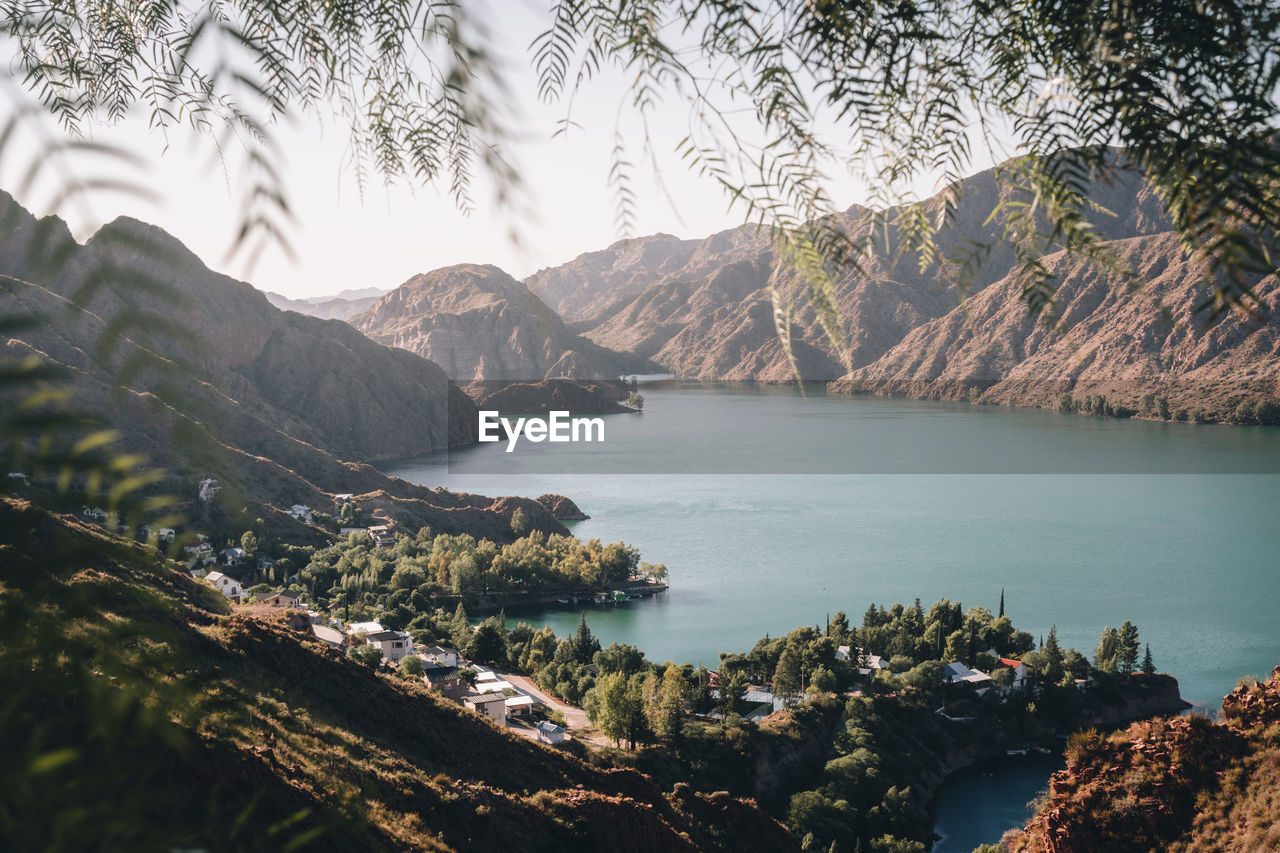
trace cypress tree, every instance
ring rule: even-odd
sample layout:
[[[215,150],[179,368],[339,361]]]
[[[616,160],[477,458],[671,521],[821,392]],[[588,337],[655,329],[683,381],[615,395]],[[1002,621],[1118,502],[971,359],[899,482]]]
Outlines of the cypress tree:
[[[1000,595],[998,613],[998,618],[1005,616],[1005,609],[1004,588],[1002,588]]]

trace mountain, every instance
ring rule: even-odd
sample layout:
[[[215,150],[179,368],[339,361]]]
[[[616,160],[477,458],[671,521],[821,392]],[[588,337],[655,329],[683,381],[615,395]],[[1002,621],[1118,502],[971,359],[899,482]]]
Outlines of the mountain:
[[[1013,275],[1014,252],[998,242],[1000,225],[987,217],[1000,203],[1026,200],[988,169],[961,181],[951,222],[936,235],[940,256],[961,260],[978,244],[990,244],[964,294],[937,263],[920,269],[912,257],[899,258],[900,233],[893,229],[876,236],[858,271],[838,282],[835,303],[847,337],[847,351],[836,353],[811,310],[800,310],[791,323],[793,351],[802,379],[841,380],[832,390],[878,390],[966,398],[990,388],[984,401],[1035,405],[1056,404],[1061,393],[1107,395],[1132,409],[1146,393],[1162,394],[1177,410],[1203,408],[1206,417],[1227,418],[1241,399],[1277,399],[1274,337],[1233,316],[1206,330],[1191,309],[1207,294],[1202,267],[1183,256],[1157,194],[1137,173],[1121,165],[1092,179],[1087,197],[1100,208],[1090,218],[1096,231],[1148,286],[1138,293],[1127,293],[1120,280],[1060,254],[1045,261],[1062,280],[1058,304],[1062,325],[1052,333],[1030,318]],[[798,284],[780,268],[767,233],[743,226],[694,242],[661,235],[623,242],[531,276],[526,282],[594,341],[615,350],[633,352],[679,374],[703,379],[783,381],[795,377],[785,350],[777,338],[770,284],[786,292]],[[869,237],[870,212],[856,206],[837,216],[839,226],[856,238]],[[1274,282],[1270,278],[1258,285],[1265,304],[1274,308]],[[944,196],[926,202],[927,216],[939,214]],[[1168,308],[1166,321],[1153,302]]]
[[[323,319],[347,320],[372,306],[384,291],[376,288],[364,288],[359,290],[345,290],[342,294],[356,294],[325,297],[312,297],[302,300],[294,300],[269,291],[263,292],[270,303],[277,308]]]
[[[686,264],[699,241],[683,240],[668,234],[655,235],[619,241],[604,250],[586,253],[566,264],[541,270],[524,280],[527,287],[567,321],[573,322],[600,316],[605,313],[607,303],[619,297],[636,295],[663,274],[676,272]]]
[[[643,358],[611,351],[575,334],[553,310],[526,287],[495,266],[466,264],[440,269],[411,278],[349,322],[377,342],[414,352],[439,364],[456,381],[500,380],[532,382],[553,378],[612,379],[626,373],[651,372],[652,366]]]
[[[539,503],[517,498],[494,499],[436,491],[385,476],[359,460],[411,456],[475,441],[476,406],[436,365],[416,355],[378,345],[345,324],[278,311],[252,286],[210,271],[195,255],[162,230],[130,219],[116,220],[79,246],[59,220],[36,220],[6,195],[0,199],[0,303],[5,317],[33,315],[46,321],[7,333],[2,354],[20,359],[32,355],[68,370],[77,392],[75,403],[120,432],[121,449],[140,452],[169,473],[159,488],[194,499],[197,481],[212,476],[224,486],[218,506],[196,506],[208,527],[234,527],[260,516],[281,535],[304,539],[319,532],[292,519],[285,510],[295,503],[332,511],[334,494],[355,493],[368,512],[415,528],[421,525],[501,539],[510,538],[509,518],[522,507],[534,528],[563,533],[563,528]],[[107,347],[121,318],[140,321]],[[75,307],[69,297],[91,291],[87,309]]]
[[[687,784],[665,791],[646,775],[587,758],[581,743],[552,749],[498,728],[416,681],[377,672],[314,638],[306,613],[261,607],[231,609],[220,593],[168,565],[153,549],[115,539],[82,522],[0,495],[0,554],[6,554],[5,581],[0,587],[0,688],[6,698],[6,725],[0,727],[0,848],[9,849],[404,851],[562,850],[679,851],[754,849],[798,851],[785,828],[749,800],[695,792]]]
[[[1280,670],[1278,666],[1266,682],[1243,683],[1224,699],[1222,711],[1215,722],[1204,716],[1187,716],[1136,723],[1124,731],[1106,735],[1091,731],[1074,737],[1066,750],[1066,768],[1051,777],[1048,795],[1038,801],[1036,812],[1024,829],[1008,832],[1001,847],[1014,853],[1087,853],[1102,850],[1162,850],[1186,852],[1275,850],[1280,843],[1280,703]]]
[[[896,392],[1015,405],[1057,406],[1063,394],[1078,401],[1089,395],[1102,395],[1114,406],[1137,410],[1144,395],[1159,394],[1176,414],[1216,420],[1231,418],[1241,399],[1280,400],[1280,331],[1275,324],[1252,324],[1231,315],[1207,326],[1193,311],[1208,294],[1206,265],[1183,255],[1173,232],[1111,241],[1116,254],[1141,277],[1145,287],[1135,292],[1120,275],[1101,271],[1060,251],[1044,262],[1063,282],[1057,296],[1058,320],[1052,327],[1032,319],[1019,301],[1020,285],[1009,275],[975,296],[964,306],[912,330],[877,361],[854,371],[832,389]],[[1253,290],[1272,317],[1280,310],[1280,284],[1274,274],[1256,283]]]

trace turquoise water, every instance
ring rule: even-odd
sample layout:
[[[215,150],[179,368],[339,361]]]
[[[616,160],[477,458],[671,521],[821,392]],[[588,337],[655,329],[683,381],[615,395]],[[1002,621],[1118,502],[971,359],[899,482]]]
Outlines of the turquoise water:
[[[1280,463],[1280,430],[1105,420],[1034,410],[856,397],[801,396],[792,388],[745,386],[647,386],[645,414],[609,416],[604,444],[540,444],[507,455],[498,444],[384,466],[389,472],[421,483],[486,494],[565,493],[593,517],[572,527],[576,535],[635,544],[646,561],[665,563],[671,572],[671,592],[616,608],[587,607],[589,625],[603,640],[633,643],[654,659],[716,664],[718,652],[748,649],[760,636],[782,634],[801,624],[819,625],[841,608],[857,623],[868,604],[950,599],[995,609],[1003,587],[1007,612],[1018,626],[1039,636],[1056,623],[1060,640],[1091,655],[1102,629],[1131,619],[1150,644],[1157,668],[1175,674],[1189,700],[1214,707],[1242,674],[1264,674],[1280,661],[1280,474],[1185,472],[1275,470]],[[554,610],[507,614],[567,634],[577,626],[578,611]],[[853,468],[840,453],[851,446],[869,473],[811,473]],[[807,473],[776,473],[801,466]]]
[[[1062,760],[1036,756],[1008,758],[962,771],[951,777],[939,792],[936,813],[935,832],[942,838],[933,846],[933,853],[969,853],[982,844],[996,844],[1007,829],[1024,825],[1033,812],[1029,804],[1047,788],[1046,781],[1051,773],[1063,766]]]
[[[577,536],[635,544],[646,561],[667,564],[673,588],[665,594],[619,607],[586,607],[589,625],[602,641],[633,643],[653,658],[715,665],[720,651],[746,651],[764,634],[776,636],[803,624],[819,625],[842,608],[857,625],[868,604],[945,598],[996,609],[1002,588],[1014,624],[1039,636],[1056,624],[1060,641],[1091,656],[1102,628],[1133,620],[1159,668],[1178,676],[1184,698],[1214,708],[1242,674],[1266,674],[1280,658],[1280,430],[1096,419],[1036,410],[798,393],[794,388],[740,385],[666,385],[644,388],[646,413],[607,417],[604,444],[522,444],[510,455],[498,443],[384,466],[389,472],[423,484],[490,495],[565,493],[592,518],[570,525]],[[1044,785],[1054,765],[1038,759],[1026,759],[962,775],[942,790],[936,803],[940,853],[965,853],[1026,821],[1028,803]],[[562,636],[576,629],[580,611],[564,609],[508,613],[509,623],[549,624]]]

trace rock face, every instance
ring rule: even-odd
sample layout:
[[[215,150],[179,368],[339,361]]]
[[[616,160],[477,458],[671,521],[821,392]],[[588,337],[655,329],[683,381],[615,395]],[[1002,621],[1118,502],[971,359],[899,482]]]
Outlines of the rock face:
[[[550,378],[611,379],[627,373],[651,372],[652,367],[645,359],[613,352],[574,333],[549,306],[498,267],[467,264],[445,268],[413,277],[350,322],[375,341],[414,352],[439,364],[456,381],[495,380],[534,382]]]
[[[1016,259],[987,215],[1001,203],[1018,200],[1018,193],[988,170],[961,181],[955,211],[936,239],[940,256],[957,261],[971,255],[974,244],[990,244],[963,298],[954,274],[934,263],[921,270],[910,256],[899,258],[900,234],[878,235],[858,271],[838,283],[835,301],[848,344],[843,353],[834,350],[810,309],[792,318],[793,353],[802,379],[841,380],[832,390],[889,390],[920,395],[969,398],[975,387],[989,403],[1053,404],[1064,390],[1076,396],[1098,393],[1132,405],[1145,393],[1164,394],[1175,409],[1201,407],[1220,416],[1241,397],[1276,399],[1276,339],[1272,330],[1259,331],[1233,316],[1206,330],[1192,310],[1207,293],[1202,266],[1182,256],[1156,193],[1135,172],[1120,167],[1095,176],[1088,195],[1104,210],[1091,217],[1095,229],[1147,286],[1131,294],[1119,278],[1059,254],[1046,260],[1060,280],[1057,331],[1031,320],[1012,273]],[[782,381],[795,377],[777,333],[770,284],[785,293],[798,284],[781,271],[768,235],[743,226],[694,243],[663,235],[623,242],[530,277],[527,283],[600,345],[641,355],[680,375],[704,379]],[[855,238],[868,236],[868,213],[854,206],[840,216],[840,225]],[[1271,278],[1257,284],[1260,298],[1274,310],[1276,284]],[[941,212],[942,197],[927,203],[930,215]],[[1166,321],[1154,303],[1168,309]]]
[[[1097,270],[1060,252],[1046,261],[1063,282],[1057,296],[1058,320],[1053,326],[1032,319],[1018,299],[1019,284],[1009,275],[975,296],[967,305],[914,329],[875,363],[856,369],[832,389],[883,391],[1005,404],[1054,406],[1064,393],[1076,399],[1099,393],[1113,403],[1137,410],[1143,394],[1162,394],[1175,412],[1201,409],[1206,419],[1227,419],[1241,399],[1280,400],[1280,331],[1275,324],[1253,324],[1231,315],[1207,327],[1193,310],[1209,294],[1205,265],[1183,257],[1172,232],[1113,241],[1115,253],[1145,281],[1144,290],[1133,292],[1119,275]],[[1280,306],[1280,283],[1273,274],[1257,283],[1253,291],[1273,317]]]
[[[550,511],[553,517],[558,520],[585,520],[589,518],[572,500],[562,495],[548,493],[538,496],[537,502]]]
[[[1081,853],[1098,850],[1177,850],[1181,851],[1272,850],[1280,843],[1280,753],[1280,668],[1276,668],[1267,682],[1239,687],[1225,699],[1218,723],[1199,716],[1159,719],[1133,725],[1126,731],[1107,736],[1092,732],[1076,738],[1067,749],[1067,768],[1052,776],[1049,794],[1024,829],[1005,834],[1004,848],[1025,853]]]

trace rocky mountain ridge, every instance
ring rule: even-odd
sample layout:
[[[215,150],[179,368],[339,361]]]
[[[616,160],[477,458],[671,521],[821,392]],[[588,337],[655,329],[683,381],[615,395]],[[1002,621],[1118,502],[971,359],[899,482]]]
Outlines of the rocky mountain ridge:
[[[417,275],[382,297],[371,307],[349,321],[354,327],[379,343],[413,352],[440,365],[453,380],[463,383],[484,380],[531,382],[557,378],[588,380],[613,379],[627,373],[651,372],[652,366],[643,358],[610,350],[583,338],[570,329],[558,315],[524,285],[493,265],[462,264]]]

